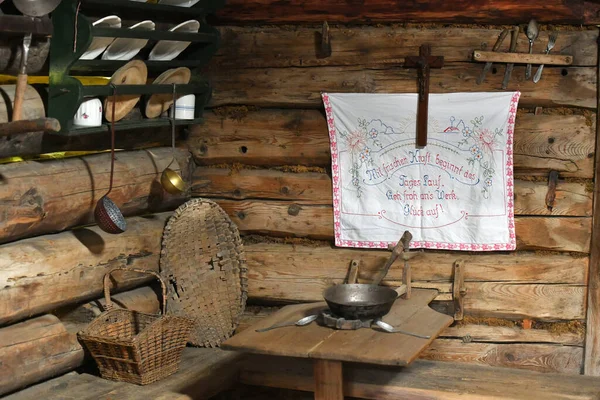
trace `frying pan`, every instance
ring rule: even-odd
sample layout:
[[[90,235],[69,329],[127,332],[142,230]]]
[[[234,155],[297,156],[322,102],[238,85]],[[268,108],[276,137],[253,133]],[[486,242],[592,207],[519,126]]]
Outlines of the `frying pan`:
[[[409,243],[412,238],[411,232],[405,231],[402,237],[395,246],[391,247],[392,254],[381,272],[376,278],[373,284],[344,284],[333,286],[325,290],[323,296],[330,309],[335,315],[350,320],[363,319],[361,320],[381,318],[389,312],[399,294],[397,291],[388,287],[379,286],[380,281],[384,278],[392,264],[403,252],[409,248]]]

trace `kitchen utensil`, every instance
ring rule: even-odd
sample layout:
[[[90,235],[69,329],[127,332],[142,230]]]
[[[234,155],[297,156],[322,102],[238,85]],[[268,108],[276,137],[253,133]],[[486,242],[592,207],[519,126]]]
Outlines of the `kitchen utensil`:
[[[139,53],[139,52],[147,43],[149,39],[123,38],[117,38],[111,43],[102,55],[102,60],[130,60]],[[134,25],[128,28],[132,29],[152,31],[155,30],[155,23],[149,20],[145,20]]]
[[[190,95],[186,95],[179,98],[176,107],[173,105],[170,109],[170,116],[176,119],[180,119],[189,120],[194,119],[195,115],[195,95],[191,94]]]
[[[148,58],[149,60],[164,61],[168,61],[172,60],[181,54],[192,42],[172,41],[167,41],[163,40],[158,42],[151,51]],[[200,23],[196,20],[188,20],[168,30],[171,32],[190,33],[197,33],[200,27]]]
[[[311,323],[317,319],[319,315],[315,314],[316,315],[310,315],[302,318],[297,321],[293,322],[285,322],[277,324],[275,324],[267,328],[259,329],[256,330],[256,332],[265,332],[274,329],[282,327],[295,326],[303,326],[307,325]]]
[[[95,220],[98,226],[104,231],[108,233],[114,234],[123,233],[126,229],[126,221],[118,207],[108,196],[112,190],[113,184],[115,153],[115,131],[114,127],[115,101],[112,101],[112,108],[111,131],[111,162],[109,186],[108,192],[98,201],[94,211]],[[116,87],[113,83],[109,85],[113,88],[113,98],[116,94]]]
[[[110,37],[94,37],[90,45],[80,58],[80,59],[85,60],[92,60],[98,57],[116,38]],[[121,18],[115,15],[111,15],[100,19],[92,23],[92,25],[104,28],[121,28]]]
[[[32,37],[32,33],[28,33],[24,37],[22,45],[22,54],[17,81],[13,109],[12,120],[17,121],[22,119],[22,111],[25,91],[27,86],[27,63]],[[26,16],[35,17],[41,17],[51,12],[59,5],[61,0],[13,0],[15,7]]]
[[[173,97],[168,94],[153,94],[147,101],[145,109],[145,114],[147,118],[157,118],[173,104]],[[191,78],[191,72],[189,68],[181,67],[180,68],[170,69],[159,75],[153,82],[153,84],[159,84],[164,85],[171,84],[175,84],[179,85],[184,84],[188,84]]]
[[[499,48],[510,31],[509,29],[504,29],[499,36],[496,42],[493,47],[492,51],[494,52],[498,51]],[[487,62],[484,67],[481,74],[478,78],[476,82],[477,84],[481,84],[484,80],[487,73],[491,68],[493,64],[492,62]]]
[[[111,78],[110,83],[114,85],[142,85],[146,84],[147,76],[147,68],[144,62],[140,60],[134,60],[129,62],[117,70]],[[117,122],[125,117],[135,106],[142,95],[135,94],[131,95],[112,96],[107,98],[104,105],[105,117],[108,121],[113,121],[113,116]],[[114,114],[109,114],[108,110],[113,108],[112,101],[116,101],[116,110]]]
[[[46,132],[55,133],[60,131],[61,127],[59,121],[53,118],[40,118],[35,120],[24,120],[16,121],[0,124],[0,137],[8,136],[31,132]]]
[[[549,54],[549,53],[554,47],[557,39],[558,33],[557,31],[554,31],[550,34],[548,43],[545,52],[545,54]],[[535,74],[533,80],[534,83],[537,83],[541,78],[542,72],[544,67],[544,63],[538,67],[538,69]]]
[[[432,337],[427,335],[422,335],[405,331],[400,329],[395,328],[391,325],[379,319],[378,319],[374,321],[375,324],[386,332],[391,333],[399,333],[419,338],[425,339],[429,339]]]
[[[175,119],[171,117],[171,125],[172,153],[173,153],[171,162],[168,165],[163,172],[161,176],[161,183],[163,187],[168,193],[173,194],[177,194],[181,193],[185,191],[186,187],[185,183],[179,174],[173,170],[169,168],[175,160]],[[173,103],[175,106],[176,100],[176,86],[177,85],[173,84]]]
[[[326,289],[323,295],[330,309],[336,316],[351,320],[362,319],[371,319],[381,317],[387,314],[391,308],[398,295],[396,291],[388,287],[369,284],[339,284]]]
[[[510,47],[509,52],[513,53],[516,49],[518,40],[519,28],[518,26],[514,26],[512,31]],[[514,67],[514,63],[507,64],[505,75],[502,84],[502,89],[506,89],[512,73]]]
[[[84,100],[79,107],[74,117],[73,121],[74,125],[78,126],[95,127],[102,125],[102,114],[103,116],[102,102],[97,98],[90,98]]]
[[[391,248],[392,254],[384,266],[382,270],[377,276],[372,283],[375,285],[379,285],[383,279],[387,274],[391,266],[402,253],[409,248],[409,244],[412,239],[412,235],[409,231],[405,231],[400,239],[396,245]]]
[[[527,31],[526,33],[529,40],[529,54],[532,54],[533,50],[533,45],[535,40],[538,36],[539,30],[537,22],[533,18],[529,23],[527,27]],[[526,67],[526,71],[525,76],[526,80],[531,78],[532,66],[529,62]]]
[[[159,4],[164,5],[169,5],[183,7],[191,7],[196,4],[200,0],[161,0],[160,2],[159,0]]]

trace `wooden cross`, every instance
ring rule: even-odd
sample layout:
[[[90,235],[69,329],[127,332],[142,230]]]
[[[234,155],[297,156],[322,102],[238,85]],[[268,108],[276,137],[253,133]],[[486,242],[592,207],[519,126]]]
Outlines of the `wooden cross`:
[[[429,86],[430,68],[443,68],[444,56],[431,56],[431,46],[425,44],[420,46],[419,56],[412,56],[406,57],[404,67],[409,68],[418,68],[418,99],[417,122],[417,146],[422,147],[427,145],[428,110]]]

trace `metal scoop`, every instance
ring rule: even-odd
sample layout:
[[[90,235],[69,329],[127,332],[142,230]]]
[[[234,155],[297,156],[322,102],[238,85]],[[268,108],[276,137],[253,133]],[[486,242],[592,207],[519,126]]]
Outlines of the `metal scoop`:
[[[300,319],[300,320],[293,322],[285,322],[277,324],[275,324],[267,328],[257,329],[256,332],[263,332],[282,327],[293,326],[304,326],[309,324],[316,320],[318,318],[318,314],[314,314],[316,315],[310,315]]]
[[[373,322],[383,330],[389,333],[399,333],[419,338],[425,339],[429,339],[432,337],[430,336],[417,334],[405,331],[395,328],[391,325],[381,320],[377,320]]]
[[[172,142],[172,148],[173,156],[171,161],[161,175],[161,184],[166,191],[171,194],[176,194],[183,193],[186,189],[186,184],[179,174],[175,171],[169,168],[175,160],[175,124],[176,102],[176,85],[173,83],[173,108],[171,120],[172,132],[171,130]]]
[[[113,184],[115,154],[115,136],[114,121],[116,97],[112,104],[111,138],[111,163],[109,187],[108,192],[98,201],[94,211],[95,220],[98,226],[104,231],[113,234],[123,233],[126,229],[126,221],[118,207],[108,196],[112,190]],[[116,94],[116,87],[112,83],[113,93],[114,97]]]

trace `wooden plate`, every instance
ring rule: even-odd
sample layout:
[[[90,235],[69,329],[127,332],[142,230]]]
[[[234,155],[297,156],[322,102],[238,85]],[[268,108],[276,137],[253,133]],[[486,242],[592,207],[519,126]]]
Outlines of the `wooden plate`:
[[[144,62],[140,60],[134,60],[129,62],[115,72],[111,78],[110,82],[116,85],[142,85],[146,84],[147,76],[147,68]],[[140,99],[141,95],[118,95],[118,87],[115,105],[115,122],[122,119],[133,109]],[[105,113],[105,117],[108,122],[112,121],[112,109],[114,96],[108,96],[105,101],[104,107]]]
[[[153,94],[148,100],[146,104],[145,113],[147,118],[155,118],[159,116],[171,106],[173,102],[173,98],[172,94]],[[171,85],[173,84],[180,85],[189,83],[191,76],[191,72],[189,68],[181,67],[180,68],[172,69],[165,71],[154,80],[153,84],[167,84]],[[177,97],[181,97],[179,94]]]

